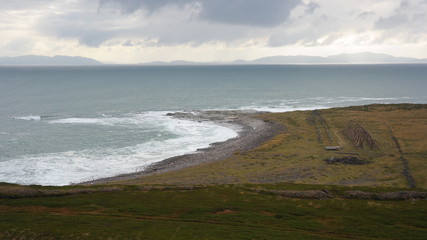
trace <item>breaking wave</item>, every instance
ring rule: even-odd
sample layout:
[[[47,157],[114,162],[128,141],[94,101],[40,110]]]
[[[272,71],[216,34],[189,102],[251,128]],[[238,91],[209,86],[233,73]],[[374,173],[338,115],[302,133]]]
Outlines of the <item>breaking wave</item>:
[[[33,115],[29,115],[27,116],[13,117],[13,119],[19,120],[34,121],[39,121],[43,118],[41,116]]]
[[[104,148],[96,147],[78,151],[70,151],[32,155],[27,155],[5,161],[0,162],[0,181],[22,184],[64,185],[143,170],[148,165],[174,156],[196,152],[199,149],[208,147],[211,143],[224,141],[237,136],[237,132],[232,129],[209,122],[201,122],[178,119],[166,116],[164,112],[148,112],[141,114],[134,114],[121,117],[79,118],[65,118],[46,121],[47,124],[99,125],[112,127],[153,128],[157,129],[159,133],[164,132],[170,133],[172,137],[162,140],[150,139],[145,142],[135,145],[117,148]]]

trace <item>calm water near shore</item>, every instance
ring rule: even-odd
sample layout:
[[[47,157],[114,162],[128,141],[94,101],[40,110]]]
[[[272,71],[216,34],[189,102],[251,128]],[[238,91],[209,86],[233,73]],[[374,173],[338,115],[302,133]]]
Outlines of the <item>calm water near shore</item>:
[[[247,109],[278,112],[377,103],[427,103],[427,64],[393,64],[389,65],[333,65],[237,66],[123,66],[59,67],[0,67],[0,181],[25,184],[62,185],[141,170],[150,163],[174,156],[192,152],[199,148],[207,147],[212,142],[223,141],[238,135],[235,130],[212,123],[173,119],[165,113],[177,111]]]

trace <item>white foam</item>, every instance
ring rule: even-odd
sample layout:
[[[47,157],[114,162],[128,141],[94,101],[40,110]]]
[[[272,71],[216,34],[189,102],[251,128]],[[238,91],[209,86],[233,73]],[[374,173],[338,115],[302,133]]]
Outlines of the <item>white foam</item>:
[[[253,110],[265,112],[281,112],[300,111],[310,110],[321,109],[325,109],[330,107],[320,106],[303,106],[301,107],[295,106],[250,106],[242,107],[242,108],[238,110]]]
[[[55,153],[34,155],[28,155],[6,161],[0,163],[0,181],[23,184],[58,185],[64,185],[127,173],[141,170],[149,164],[174,156],[195,152],[199,149],[208,147],[212,143],[226,140],[237,136],[236,132],[229,128],[208,122],[199,122],[172,118],[164,115],[164,112],[152,112],[141,114],[136,114],[121,118],[71,118],[54,120],[49,123],[74,124],[127,124],[134,125],[148,122],[165,131],[172,133],[177,137],[161,141],[153,140],[136,145],[122,148],[96,149],[89,149],[82,151],[71,151]]]
[[[402,97],[398,98],[392,97],[313,97],[315,98],[297,99],[293,99],[273,100],[253,103],[252,105],[246,106],[241,107],[234,110],[251,110],[273,112],[284,112],[305,110],[324,109],[335,107],[346,106],[346,103],[360,104],[375,103],[384,103],[397,102],[410,99],[412,98],[408,97]]]
[[[64,119],[52,120],[48,122],[50,123],[54,123],[73,124],[99,124],[108,125],[105,121],[101,121],[101,119],[93,118],[66,118]]]
[[[409,99],[406,97],[402,98],[386,97],[381,98],[379,97],[339,97],[331,99],[331,102],[358,102],[371,101],[384,102],[395,101],[403,99]]]
[[[96,118],[91,118],[77,117],[57,119],[51,120],[47,122],[54,124],[67,124],[90,125],[118,126],[125,127],[134,127],[150,125],[150,124],[157,123],[157,120],[161,121],[168,120],[167,116],[165,116],[167,112],[161,111],[154,111],[152,112],[148,112],[137,114],[131,114],[123,116],[118,117],[110,116],[112,115],[101,114],[102,117]]]
[[[13,117],[13,119],[19,120],[34,121],[39,121],[41,120],[41,116],[34,115],[30,115],[28,116],[23,116],[17,117]]]

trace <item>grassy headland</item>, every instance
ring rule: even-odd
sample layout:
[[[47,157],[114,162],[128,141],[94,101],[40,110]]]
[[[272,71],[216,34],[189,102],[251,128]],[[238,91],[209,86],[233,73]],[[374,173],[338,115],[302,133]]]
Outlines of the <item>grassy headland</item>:
[[[171,172],[99,186],[81,186],[49,187],[0,184],[0,239],[265,239],[424,239],[427,234],[427,179],[426,174],[427,160],[427,105],[401,104],[397,105],[374,105],[321,110],[266,114],[258,116],[266,121],[273,121],[285,125],[282,132],[256,149],[236,153],[226,160],[204,164]],[[324,146],[342,146],[343,150],[335,151],[325,150]]]
[[[326,184],[391,187],[408,187],[408,178],[403,174],[404,168],[402,157],[408,162],[409,174],[414,179],[416,187],[427,188],[427,135],[427,105],[403,104],[392,105],[372,105],[321,110],[316,112],[319,116],[313,125],[310,120],[314,111],[301,111],[266,114],[259,116],[266,121],[274,121],[282,124],[286,127],[280,134],[256,149],[245,152],[236,152],[234,156],[224,161],[209,163],[165,174],[161,174],[124,182],[126,184],[224,184],[289,182],[311,184]],[[375,144],[373,150],[364,142],[363,148],[356,148],[353,141],[346,136],[343,132],[351,121],[355,122],[369,133]],[[339,159],[344,157],[353,157],[367,162],[367,164],[356,165],[350,164],[329,164],[325,161],[332,158]],[[342,151],[327,151],[324,146],[343,146]]]

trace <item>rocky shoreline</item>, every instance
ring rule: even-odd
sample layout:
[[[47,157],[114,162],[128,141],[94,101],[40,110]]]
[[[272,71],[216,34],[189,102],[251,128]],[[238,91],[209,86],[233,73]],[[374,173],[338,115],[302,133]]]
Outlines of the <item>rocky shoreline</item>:
[[[172,157],[159,162],[154,163],[148,166],[143,171],[126,174],[80,183],[78,185],[104,184],[119,181],[135,179],[140,177],[173,171],[209,162],[219,161],[228,158],[235,152],[243,152],[255,148],[276,135],[279,131],[283,130],[283,126],[275,123],[268,122],[255,117],[263,112],[254,111],[194,111],[190,112],[175,112],[167,115],[177,118],[198,121],[211,121],[221,125],[233,128],[238,131],[238,136],[223,142],[212,143],[210,147],[204,149],[200,149],[195,153]]]

